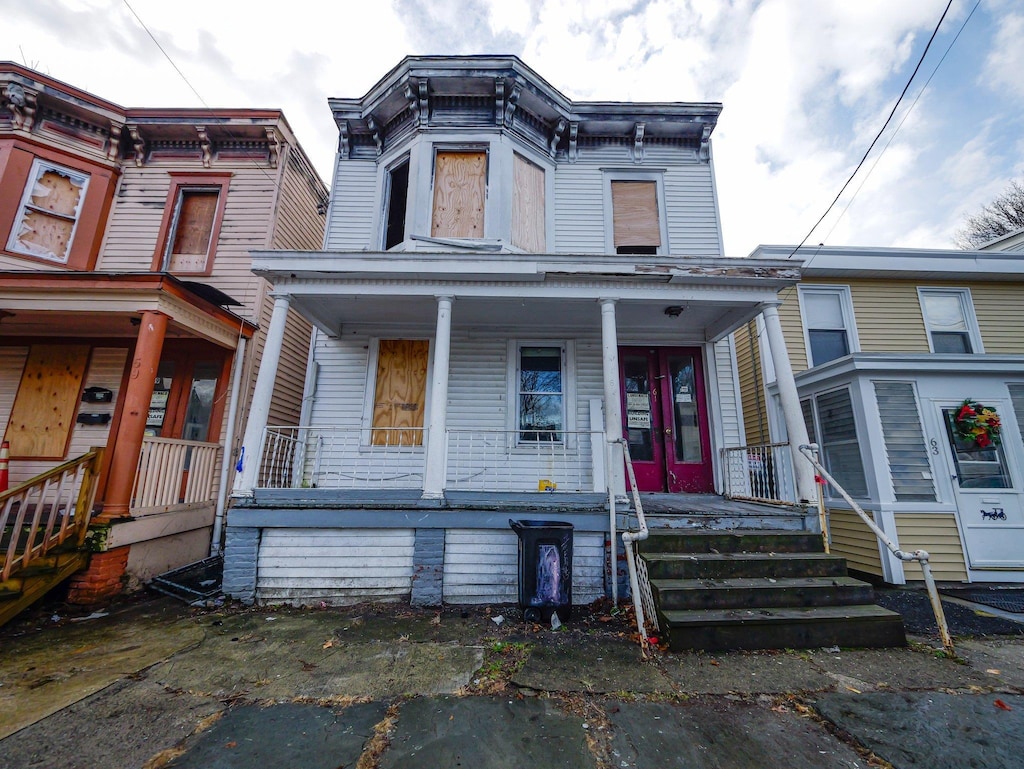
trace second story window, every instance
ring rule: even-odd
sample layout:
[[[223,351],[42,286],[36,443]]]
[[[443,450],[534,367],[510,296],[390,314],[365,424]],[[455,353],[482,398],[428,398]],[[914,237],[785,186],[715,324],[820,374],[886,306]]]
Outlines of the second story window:
[[[982,351],[969,291],[965,289],[942,290],[921,288],[919,292],[922,311],[928,335],[931,351],[937,353],[973,353]]]
[[[483,238],[487,177],[487,152],[482,150],[459,151],[437,151],[435,157],[433,206],[431,220],[431,236],[441,238]]]
[[[658,254],[662,244],[658,205],[657,185],[655,181],[628,181],[612,180],[611,185],[611,192],[613,227],[613,243],[616,254]]]
[[[387,195],[384,247],[387,251],[405,241],[405,226],[409,187],[409,159],[407,158],[387,171]]]
[[[9,251],[63,263],[67,262],[85,197],[90,176],[37,159],[33,164],[18,214],[7,245]]]
[[[531,253],[538,253],[546,250],[545,218],[545,171],[540,167],[515,152],[514,158],[511,245]]]
[[[857,351],[857,339],[849,290],[847,286],[819,287],[799,286],[798,291],[810,367],[817,366]]]
[[[173,175],[159,241],[160,245],[154,268],[163,271],[188,274],[210,274],[212,267],[225,207],[229,175]]]

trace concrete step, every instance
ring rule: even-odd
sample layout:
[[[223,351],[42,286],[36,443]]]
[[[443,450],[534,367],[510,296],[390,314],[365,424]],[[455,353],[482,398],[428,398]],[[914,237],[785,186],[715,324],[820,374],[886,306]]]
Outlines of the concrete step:
[[[880,648],[906,646],[906,638],[900,614],[879,607],[861,606],[780,608],[750,610],[724,609],[662,612],[662,618],[668,630],[670,648],[674,651],[701,650],[844,647]]]
[[[661,611],[716,609],[750,609],[819,606],[845,606],[871,603],[875,599],[871,584],[846,576],[779,578],[750,578],[682,580],[651,580],[657,603]]]
[[[669,553],[643,553],[650,579],[712,579],[757,578],[838,577],[846,576],[847,568],[845,559],[817,552],[805,553]]]
[[[651,531],[648,539],[638,542],[640,552],[661,553],[703,553],[770,552],[785,553],[822,551],[823,543],[820,535],[799,531],[783,531],[759,529],[740,529],[729,531],[693,531],[661,529]]]

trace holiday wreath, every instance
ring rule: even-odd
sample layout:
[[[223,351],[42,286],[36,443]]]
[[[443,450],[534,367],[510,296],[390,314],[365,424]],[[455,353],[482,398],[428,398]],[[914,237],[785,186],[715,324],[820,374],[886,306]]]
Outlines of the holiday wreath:
[[[973,443],[982,448],[998,445],[1000,440],[1001,421],[995,409],[981,404],[968,398],[963,403],[954,417],[953,422],[958,439],[968,443]]]

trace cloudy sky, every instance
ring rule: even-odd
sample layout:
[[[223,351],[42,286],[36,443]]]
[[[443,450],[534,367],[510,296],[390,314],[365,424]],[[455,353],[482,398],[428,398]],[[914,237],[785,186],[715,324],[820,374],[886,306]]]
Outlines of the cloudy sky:
[[[323,178],[328,178],[337,136],[325,98],[361,96],[406,54],[513,53],[568,97],[579,100],[722,101],[724,109],[713,143],[727,255],[746,255],[756,244],[800,242],[836,194],[891,111],[948,0],[404,0],[251,2],[200,0],[127,0],[208,106],[282,107]],[[896,119],[871,156],[834,211],[807,241],[814,244],[952,247],[951,236],[963,219],[1024,171],[1024,6],[1018,0],[955,0],[905,102]],[[0,58],[28,65],[125,107],[203,105],[159,50],[122,0],[0,0]]]

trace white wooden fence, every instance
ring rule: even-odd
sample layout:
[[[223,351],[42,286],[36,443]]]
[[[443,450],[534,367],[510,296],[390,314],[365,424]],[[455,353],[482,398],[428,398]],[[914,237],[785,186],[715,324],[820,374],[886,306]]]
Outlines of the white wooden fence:
[[[220,444],[152,437],[145,437],[141,448],[130,510],[133,515],[143,515],[164,510],[174,505],[207,502],[213,501],[221,449]]]

